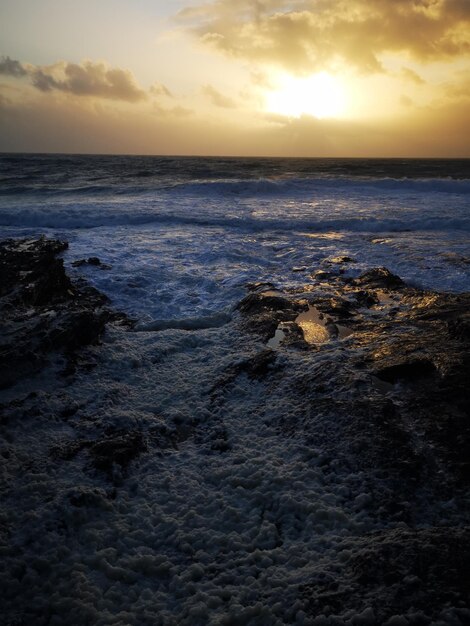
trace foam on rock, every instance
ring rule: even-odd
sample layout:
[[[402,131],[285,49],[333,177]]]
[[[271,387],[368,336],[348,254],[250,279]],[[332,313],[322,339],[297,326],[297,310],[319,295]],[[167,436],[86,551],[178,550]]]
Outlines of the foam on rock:
[[[363,300],[364,285],[336,279],[319,287],[310,285],[300,292],[246,299],[230,321],[219,327],[130,332],[122,325],[108,323],[98,343],[79,348],[80,358],[93,365],[64,377],[47,361],[2,392],[0,593],[5,624],[126,626],[307,624],[317,626],[467,624],[470,617],[466,565],[468,561],[468,334],[466,330],[469,295],[434,294],[396,284],[385,286],[395,305],[381,306]],[[312,304],[355,331],[350,336],[311,347],[300,339],[283,342],[274,350],[266,349],[267,331],[283,321],[289,324]],[[387,391],[376,387],[378,373],[389,379]],[[434,367],[421,367],[419,376],[412,375],[418,358]],[[377,287],[366,285],[374,301]]]

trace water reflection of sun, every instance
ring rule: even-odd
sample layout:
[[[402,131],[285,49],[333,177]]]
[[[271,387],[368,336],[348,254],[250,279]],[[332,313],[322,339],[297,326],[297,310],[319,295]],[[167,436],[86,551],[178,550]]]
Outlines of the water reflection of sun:
[[[285,77],[278,82],[278,87],[267,93],[265,103],[267,111],[291,117],[299,117],[304,114],[313,116],[317,118],[336,118],[344,115],[346,108],[346,96],[343,88],[339,80],[326,72],[321,72],[306,78]]]

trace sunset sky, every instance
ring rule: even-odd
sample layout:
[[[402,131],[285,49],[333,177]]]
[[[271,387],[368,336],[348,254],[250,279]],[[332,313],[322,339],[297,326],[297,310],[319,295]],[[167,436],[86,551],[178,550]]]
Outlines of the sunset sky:
[[[145,0],[2,0],[0,7],[0,151],[163,154],[315,156],[470,156],[470,0]]]

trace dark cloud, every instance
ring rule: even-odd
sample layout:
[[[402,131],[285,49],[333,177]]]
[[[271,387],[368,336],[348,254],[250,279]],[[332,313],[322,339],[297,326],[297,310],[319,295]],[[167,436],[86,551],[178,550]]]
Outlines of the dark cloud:
[[[104,63],[94,63],[88,60],[80,64],[60,62],[50,66],[39,66],[23,64],[8,57],[3,57],[0,63],[0,73],[16,77],[28,76],[33,86],[43,92],[58,91],[79,96],[86,96],[131,102],[135,102],[146,99],[147,95],[137,84],[131,72],[120,68],[111,68]]]
[[[60,63],[47,68],[36,67],[30,71],[30,75],[33,86],[42,91],[48,91],[55,90],[80,96],[91,96],[108,99],[135,102],[147,98],[146,94],[137,84],[131,72],[120,68],[110,68],[103,63],[94,63],[89,60],[81,64],[67,63]]]
[[[20,77],[24,76],[28,73],[26,69],[19,61],[12,59],[8,56],[3,56],[0,60],[0,74],[9,76]]]
[[[211,85],[207,84],[202,87],[202,93],[207,96],[211,103],[216,106],[222,108],[236,108],[236,102],[232,99],[224,95],[217,90]]]
[[[184,22],[203,41],[230,55],[247,58],[254,61],[274,62],[298,73],[309,72],[341,59],[365,72],[382,71],[381,55],[392,52],[405,53],[421,61],[440,60],[470,53],[470,0],[218,0],[185,9],[178,14],[178,19]]]

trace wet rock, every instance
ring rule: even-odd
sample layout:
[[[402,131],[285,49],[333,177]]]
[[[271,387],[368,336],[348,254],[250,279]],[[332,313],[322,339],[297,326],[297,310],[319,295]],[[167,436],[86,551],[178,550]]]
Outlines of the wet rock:
[[[354,294],[357,302],[360,307],[370,308],[379,304],[379,299],[376,293],[370,291],[364,290],[359,290]]]
[[[275,290],[275,286],[273,283],[267,282],[255,282],[253,283],[248,283],[247,286],[248,291],[253,292],[262,292],[270,290]]]
[[[3,301],[2,308],[8,305],[22,305],[41,306],[70,299],[74,295],[71,291],[72,286],[70,280],[65,273],[62,259],[58,259],[57,255],[68,248],[68,243],[55,240],[50,240],[43,238],[32,240],[19,240],[9,239],[0,242],[0,270],[1,274],[0,289],[0,296]],[[8,303],[3,299],[8,298]]]
[[[98,257],[90,257],[87,259],[80,259],[72,262],[72,267],[81,267],[87,265],[98,267],[105,270],[111,269],[111,266],[107,264],[102,262]]]
[[[308,310],[308,304],[305,300],[299,301],[276,295],[264,295],[262,291],[261,293],[250,293],[238,304],[237,308],[243,316],[243,325],[247,331],[258,333],[266,342],[274,335],[280,323],[293,321],[301,311]]]
[[[325,271],[326,270],[317,270],[312,274],[312,278],[316,279],[317,280],[324,281],[334,276],[334,273]]]
[[[381,380],[390,383],[395,383],[401,381],[409,382],[417,380],[421,378],[430,376],[437,372],[434,363],[430,360],[425,358],[417,359],[419,358],[397,363],[380,369],[375,372],[375,375]]]
[[[462,314],[456,318],[448,321],[448,329],[449,335],[453,338],[463,341],[470,341],[470,312],[462,313]]]
[[[284,311],[292,309],[293,304],[289,299],[279,296],[265,295],[262,293],[251,293],[244,298],[237,306],[237,309],[242,313],[249,315],[254,315],[268,311]]]
[[[106,323],[109,319],[109,314],[106,312],[97,313],[87,310],[81,310],[72,312],[66,316],[62,324],[52,330],[49,337],[51,344],[54,348],[64,348],[68,350],[73,350],[96,342],[104,331]]]
[[[253,380],[261,380],[267,376],[270,371],[272,370],[276,360],[276,353],[271,350],[265,350],[252,357],[243,361],[236,366],[237,373],[246,373],[248,377]]]
[[[352,282],[357,286],[376,289],[396,289],[404,286],[405,284],[401,278],[394,274],[384,267],[379,267],[367,271],[362,274]]]
[[[333,264],[336,264],[355,263],[355,260],[349,256],[345,255],[343,256],[330,257],[324,262],[328,263]]]
[[[72,282],[65,272],[63,262],[57,255],[68,248],[68,243],[41,237],[37,239],[12,239],[0,242],[0,270],[2,278],[0,285],[1,340],[0,347],[0,388],[9,386],[41,369],[54,352],[62,352],[70,359],[78,349],[98,341],[105,328],[106,323],[113,319],[124,318],[106,308],[107,298],[82,280]]]
[[[324,313],[326,313],[334,317],[350,317],[353,313],[353,304],[345,298],[335,297],[325,301],[319,302],[317,306]]]

